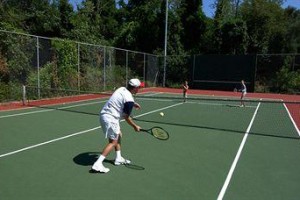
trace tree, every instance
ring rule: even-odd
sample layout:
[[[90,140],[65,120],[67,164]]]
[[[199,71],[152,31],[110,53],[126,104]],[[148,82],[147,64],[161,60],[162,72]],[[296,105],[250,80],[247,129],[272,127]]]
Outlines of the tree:
[[[96,34],[108,41],[112,41],[116,35],[117,31],[119,25],[116,19],[116,11],[117,13],[115,0],[100,0],[102,1],[96,0],[87,0],[87,2],[91,2],[93,6],[93,8],[92,15],[90,19],[92,23],[91,25],[94,26],[96,32],[94,33]]]
[[[289,52],[298,53],[300,52],[300,10],[298,10],[292,7],[289,7],[285,9],[285,14],[287,18],[287,26],[286,43],[285,52]]]
[[[284,39],[286,23],[283,10],[281,7],[282,1],[280,0],[273,0],[269,1],[265,0],[245,0],[241,5],[241,13],[242,19],[246,22],[249,38],[248,53],[277,53],[282,51],[284,43]],[[277,45],[271,45],[275,43]]]
[[[164,19],[165,7],[163,1],[157,0],[129,0],[125,8],[125,18],[124,23],[120,32],[123,34],[128,33],[130,37],[126,37],[126,35],[123,35],[123,39],[119,37],[118,41],[121,42],[126,43],[126,47],[139,51],[147,52],[152,53],[155,49],[163,47],[164,24],[165,20]]]
[[[214,32],[213,36],[215,40],[214,41],[215,46],[214,47],[214,53],[231,54],[245,54],[247,47],[248,43],[248,39],[247,28],[245,22],[241,18],[238,11],[239,9],[239,2],[241,1],[235,0],[216,0],[215,5],[216,9],[214,21],[214,27],[213,25]]]
[[[202,0],[182,0],[179,7],[177,12],[180,18],[183,29],[181,37],[182,39],[182,44],[183,44],[186,51],[191,52],[198,53],[200,48],[202,36],[204,34],[206,27],[205,20],[205,16],[201,8],[202,8]]]
[[[79,8],[76,14],[72,16],[71,20],[72,26],[73,24],[73,29],[69,32],[68,37],[74,40],[81,41],[83,41],[89,43],[97,44],[97,43],[105,45],[106,44],[102,36],[99,32],[96,27],[98,23],[97,18],[94,11],[95,9],[95,5],[90,1],[84,1],[86,2],[82,2],[82,7]]]
[[[220,52],[224,54],[245,54],[247,49],[248,41],[247,27],[244,21],[240,19],[232,19],[228,21],[227,21],[223,24],[222,25],[220,29],[221,31],[221,35],[220,33],[222,44],[221,42],[220,48]]]
[[[59,30],[56,30],[60,32],[60,35],[62,35],[62,37],[67,37],[69,32],[73,29],[73,24],[71,23],[71,19],[74,14],[73,10],[72,5],[69,4],[68,0],[58,0],[58,8],[60,21]]]
[[[22,29],[31,34],[51,37],[55,37],[55,36],[59,37],[62,36],[57,33],[57,29],[59,29],[59,13],[55,5],[53,4],[51,5],[48,0],[30,0],[28,1],[23,0],[17,1],[16,0],[17,3],[16,8],[20,11],[18,12],[23,13],[24,17],[22,24]]]

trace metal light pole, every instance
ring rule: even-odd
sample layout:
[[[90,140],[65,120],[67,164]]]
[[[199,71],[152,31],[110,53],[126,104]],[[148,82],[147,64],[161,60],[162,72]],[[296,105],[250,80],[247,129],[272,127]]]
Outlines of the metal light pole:
[[[168,22],[168,0],[166,0],[166,6],[165,21],[165,35],[164,44],[165,42],[164,47],[164,67],[163,82],[163,87],[165,87],[166,77],[166,67],[167,51],[167,38]]]

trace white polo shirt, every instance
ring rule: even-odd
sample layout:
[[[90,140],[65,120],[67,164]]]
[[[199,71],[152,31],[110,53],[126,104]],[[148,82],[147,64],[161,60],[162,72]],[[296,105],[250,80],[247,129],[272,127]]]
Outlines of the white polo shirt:
[[[134,99],[130,91],[125,87],[121,87],[117,89],[106,103],[100,112],[101,115],[106,114],[110,115],[119,120],[123,118],[124,111],[124,107],[125,103],[131,102],[134,103]]]

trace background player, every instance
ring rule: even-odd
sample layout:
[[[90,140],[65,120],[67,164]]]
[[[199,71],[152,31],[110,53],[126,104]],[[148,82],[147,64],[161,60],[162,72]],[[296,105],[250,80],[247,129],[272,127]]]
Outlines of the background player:
[[[183,85],[183,94],[184,102],[186,102],[187,98],[187,93],[189,88],[188,83],[188,81],[185,81]]]

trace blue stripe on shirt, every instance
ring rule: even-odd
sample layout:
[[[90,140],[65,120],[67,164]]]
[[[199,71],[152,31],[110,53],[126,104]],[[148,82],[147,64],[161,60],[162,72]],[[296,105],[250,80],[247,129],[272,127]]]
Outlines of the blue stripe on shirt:
[[[126,102],[124,105],[123,112],[129,116],[131,114],[134,104],[134,102]]]

